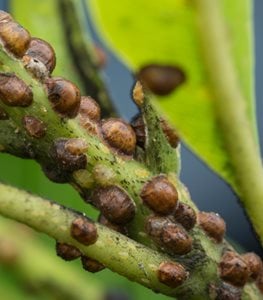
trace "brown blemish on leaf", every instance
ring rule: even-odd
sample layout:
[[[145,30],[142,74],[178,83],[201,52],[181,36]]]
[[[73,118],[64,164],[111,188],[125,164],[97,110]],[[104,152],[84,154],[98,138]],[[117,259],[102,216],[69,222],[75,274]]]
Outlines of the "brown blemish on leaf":
[[[20,79],[15,75],[11,73],[0,73],[0,98],[6,105],[11,106],[25,107],[30,106],[33,100],[33,94],[30,88]]]
[[[182,69],[176,66],[175,66],[151,64],[141,68],[137,74],[137,78],[152,92],[157,95],[163,96],[171,93],[186,80],[185,74]]]
[[[90,258],[86,256],[82,256],[81,259],[82,265],[84,270],[94,273],[101,271],[101,270],[105,269],[105,266],[96,260]]]
[[[80,243],[86,245],[91,245],[95,243],[97,239],[97,230],[95,225],[91,222],[84,218],[79,217],[74,220],[71,225],[71,236]]]
[[[46,133],[47,128],[43,121],[40,120],[32,116],[24,116],[22,120],[23,125],[26,130],[26,131],[30,136],[38,139],[44,137]]]
[[[130,155],[134,153],[136,142],[136,137],[134,132],[131,126],[127,123],[120,119],[114,118],[109,118],[111,119],[103,120],[102,123],[102,128],[101,126],[103,136],[110,146],[124,153],[125,154]]]
[[[198,223],[207,234],[210,237],[214,239],[218,243],[222,241],[226,230],[226,226],[224,221],[218,214],[211,212],[199,212],[198,215]]]
[[[127,194],[123,190],[116,186],[110,186],[106,187],[95,190],[92,197],[92,202],[102,213],[107,219],[114,223],[119,224],[125,224],[132,220],[135,215],[135,206],[133,202]]]
[[[249,270],[247,265],[245,261],[241,256],[236,253],[232,251],[228,251],[222,256],[221,261],[219,267],[220,272],[220,276],[223,280],[232,284],[236,286],[243,286],[247,282],[249,275]]]
[[[62,243],[56,242],[56,252],[58,256],[67,261],[70,261],[76,259],[81,256],[81,252],[75,247],[71,245],[65,244],[67,243]]]
[[[150,208],[157,213],[165,215],[173,213],[176,207],[178,199],[178,194],[176,189],[172,183],[163,175],[160,175],[153,178],[148,182],[144,185],[140,196],[145,204]]]
[[[188,274],[183,266],[180,264],[175,263],[171,262],[164,262],[160,264],[160,265],[157,272],[158,272],[158,278],[160,282],[172,288],[175,288],[181,285],[188,278]]]

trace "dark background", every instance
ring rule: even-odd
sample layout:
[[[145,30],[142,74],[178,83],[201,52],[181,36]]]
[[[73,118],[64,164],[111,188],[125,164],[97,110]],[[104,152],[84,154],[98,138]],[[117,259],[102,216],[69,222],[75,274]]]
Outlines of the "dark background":
[[[216,175],[212,172],[185,147],[183,145],[182,150],[182,180],[189,189],[193,199],[201,210],[212,211],[218,212],[226,221],[227,225],[227,233],[228,237],[241,244],[247,251],[254,251],[262,255],[263,253],[253,233],[235,196],[227,185]],[[132,116],[136,113],[136,108],[130,99],[130,89],[134,80],[126,68],[108,51],[108,64],[105,71],[106,71],[105,77],[111,93],[116,100],[116,104],[120,113],[126,120],[130,120]],[[262,103],[263,93],[263,86],[261,82],[263,71],[263,58],[261,54],[263,50],[262,27],[263,23],[262,19],[263,5],[263,0],[254,0],[255,6],[254,13],[255,17],[256,65],[256,93],[257,103],[258,125],[260,135],[261,149],[263,149],[263,124],[262,119],[263,107]],[[1,169],[0,180],[9,181],[5,176],[10,171]],[[8,10],[8,1],[0,0],[0,9]],[[16,185],[16,181],[9,180]],[[94,38],[100,43],[97,36]]]

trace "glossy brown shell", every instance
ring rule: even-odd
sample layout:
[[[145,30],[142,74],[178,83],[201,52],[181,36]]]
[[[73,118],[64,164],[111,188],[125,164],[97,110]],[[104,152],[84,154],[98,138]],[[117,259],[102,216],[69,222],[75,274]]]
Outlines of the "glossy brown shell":
[[[102,133],[104,138],[110,146],[123,153],[129,155],[133,154],[136,144],[136,137],[134,132],[131,126],[123,120],[115,118],[109,118],[111,119],[103,120],[101,125]]]
[[[79,217],[74,220],[71,225],[71,236],[75,239],[80,243],[86,245],[91,245],[95,243],[97,239],[97,230],[95,225],[91,222],[86,219]]]
[[[92,198],[92,202],[101,212],[108,220],[114,223],[119,224],[125,224],[132,220],[135,215],[135,206],[133,202],[127,194],[123,190],[116,186],[107,186],[109,187],[100,188],[96,190],[93,194]]]
[[[171,262],[164,262],[160,264],[157,273],[158,271],[157,275],[160,282],[172,288],[175,288],[181,285],[188,278],[188,274],[184,267],[180,264]]]
[[[137,77],[150,91],[157,95],[163,96],[171,93],[172,92],[185,81],[186,77],[184,73],[180,68],[176,66],[164,65],[151,64],[146,66],[145,66],[138,71]]]
[[[20,25],[12,20],[8,20],[9,17],[2,14],[2,18],[0,20],[0,40],[6,49],[15,56],[18,57],[22,57],[25,53],[29,45],[31,37],[28,31]]]
[[[172,183],[164,176],[160,175],[153,178],[144,185],[140,195],[144,203],[150,208],[157,213],[165,215],[173,213],[176,207],[178,200],[178,194],[176,189]]]
[[[67,80],[60,77],[50,78],[46,79],[45,83],[47,91],[48,97],[52,105],[53,109],[64,117],[73,118],[78,114],[80,103],[81,98],[79,89],[71,82]]]
[[[2,100],[6,105],[10,106],[14,106],[25,107],[30,106],[33,101],[33,94],[31,89],[25,82],[20,79],[15,75],[11,73],[0,73],[0,100]]]
[[[236,286],[243,286],[247,282],[249,275],[249,270],[247,265],[245,261],[241,256],[236,253],[232,251],[228,251],[222,256],[221,261],[219,266],[220,272],[220,276],[223,280],[232,284]]]

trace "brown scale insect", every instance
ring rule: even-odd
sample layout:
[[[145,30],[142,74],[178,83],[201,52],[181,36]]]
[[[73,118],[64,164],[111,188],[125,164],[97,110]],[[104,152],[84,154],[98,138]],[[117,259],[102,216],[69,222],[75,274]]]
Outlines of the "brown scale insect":
[[[99,133],[98,122],[100,119],[101,112],[99,106],[95,100],[88,96],[82,96],[81,99],[79,111],[78,115],[78,119],[81,126],[89,133],[94,135],[98,135]]]
[[[195,212],[193,208],[186,204],[181,202],[180,201],[173,215],[176,221],[177,222],[181,224],[186,230],[191,230],[194,226],[196,223],[197,217]]]
[[[90,258],[86,256],[81,256],[81,260],[83,268],[83,269],[92,273],[95,273],[100,271],[106,268],[105,267],[105,266],[96,260]]]
[[[242,293],[242,289],[234,286],[230,284],[223,282],[217,287],[212,287],[212,292],[213,296],[215,293],[215,296],[211,297],[211,299],[220,300],[241,300]]]
[[[100,108],[98,104],[92,97],[88,96],[82,96],[81,99],[79,111],[80,117],[82,117],[84,119],[88,118],[93,121],[96,122],[97,122],[100,120],[101,112]]]
[[[176,148],[178,145],[180,141],[179,137],[177,133],[169,124],[165,119],[162,118],[160,119],[161,127],[170,145],[174,148]]]
[[[25,107],[30,106],[33,101],[33,95],[32,91],[29,86],[27,86],[25,82],[20,79],[15,75],[11,73],[0,73],[0,98],[6,105],[11,106]]]
[[[243,258],[247,265],[248,266],[249,274],[250,277],[255,280],[259,275],[260,273],[263,269],[263,265],[261,260],[259,256],[252,252],[248,253],[246,253],[241,256]]]
[[[128,232],[126,227],[116,224],[115,224],[111,222],[102,214],[100,214],[98,218],[98,222],[103,225],[113,230],[121,233],[125,235],[128,235]]]
[[[169,262],[162,262],[159,266],[157,275],[160,282],[172,288],[175,288],[181,285],[188,277],[188,273],[182,265],[177,263]]]
[[[53,164],[49,165],[42,166],[42,170],[48,179],[53,182],[58,183],[65,183],[69,182],[69,174],[64,172],[62,172],[64,171],[59,169]]]
[[[86,245],[90,245],[94,244],[97,240],[97,230],[95,225],[91,222],[84,218],[80,217],[74,220],[71,225],[71,236],[80,243]]]
[[[8,120],[9,118],[8,114],[6,113],[4,109],[0,108],[0,120]]]
[[[13,20],[12,16],[8,13],[2,10],[0,10],[0,24],[2,24],[6,22],[12,21]]]
[[[55,77],[53,78],[47,78],[45,82],[46,87],[47,91],[48,97],[52,105],[53,109],[64,117],[73,118],[77,115],[79,109],[81,96],[79,90],[74,84],[67,80],[60,77]]]
[[[183,227],[178,224],[170,223],[168,223],[163,227],[160,238],[163,245],[167,250],[171,251],[171,253],[180,255],[184,255],[188,253],[192,250],[192,239],[188,234]]]
[[[150,64],[140,69],[137,75],[137,77],[142,83],[144,85],[152,92],[157,95],[164,96],[169,94],[172,92],[186,80],[185,74],[179,67],[166,65]]]
[[[50,73],[54,70],[56,63],[56,57],[55,52],[51,45],[45,41],[39,38],[31,38],[26,54],[27,55],[33,58],[38,60],[44,64],[49,72]]]
[[[123,190],[116,186],[110,186],[106,187],[95,190],[92,197],[92,202],[101,212],[108,220],[114,223],[119,224],[126,224],[134,218],[135,214],[135,206],[133,202],[127,194]]]
[[[44,137],[46,133],[47,128],[43,121],[40,120],[32,116],[24,116],[22,120],[22,123],[27,132],[30,136],[38,139]]]
[[[157,213],[165,215],[173,213],[176,207],[178,200],[178,194],[176,189],[172,183],[163,175],[160,175],[153,178],[144,185],[140,195],[144,203],[150,208]]]
[[[127,123],[120,119],[114,118],[109,118],[111,119],[103,120],[101,126],[103,136],[108,143],[109,145],[123,153],[129,155],[133,154],[136,144],[136,137],[134,132],[131,126]]]
[[[5,48],[15,56],[18,57],[22,57],[25,53],[28,47],[31,38],[29,32],[24,28],[20,25],[12,20],[12,17],[8,14],[2,11],[0,11],[0,40]]]
[[[52,159],[53,157],[54,162],[59,168],[62,171],[68,172],[72,172],[81,169],[85,169],[87,164],[87,159],[86,155],[81,153],[81,151],[84,151],[83,148],[80,150],[72,149],[74,148],[72,144],[76,141],[76,139],[70,140],[72,139],[59,139],[57,140],[56,140],[51,148],[51,152],[50,152]],[[81,154],[76,154],[79,153]]]
[[[208,236],[212,238],[218,243],[220,243],[223,239],[226,230],[226,226],[224,220],[217,214],[213,212],[199,212],[198,215],[198,222],[202,229],[206,232]]]
[[[236,286],[243,286],[247,282],[249,275],[249,270],[247,265],[245,261],[241,256],[236,253],[232,251],[227,251],[222,257],[219,266],[220,273],[220,277],[225,281],[230,283]]]
[[[145,126],[143,118],[141,114],[139,114],[134,117],[131,122],[131,125],[135,133],[136,137],[136,142],[140,147],[144,148],[146,139],[146,133]]]
[[[78,258],[81,256],[81,252],[75,247],[71,245],[65,244],[67,243],[62,243],[56,242],[56,250],[57,256],[58,256],[67,261],[70,261]]]
[[[146,131],[144,122],[142,116],[139,114],[132,119],[131,125],[136,135],[136,139],[137,143],[140,147],[144,148],[146,140]],[[176,132],[169,124],[165,119],[161,118],[160,120],[160,124],[164,134],[166,137],[170,145],[175,149],[178,145],[180,140],[177,133]]]
[[[191,251],[192,247],[192,239],[181,225],[171,222],[169,218],[159,217],[154,216],[156,217],[151,217],[147,219],[146,226],[146,231],[151,237],[163,250],[164,247],[166,251],[172,254],[184,255]]]

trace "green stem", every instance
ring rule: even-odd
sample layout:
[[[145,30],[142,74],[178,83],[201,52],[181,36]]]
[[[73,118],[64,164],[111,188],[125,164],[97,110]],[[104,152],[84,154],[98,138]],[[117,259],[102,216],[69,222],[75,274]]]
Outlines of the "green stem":
[[[76,68],[85,88],[85,92],[96,100],[100,104],[102,115],[103,117],[116,116],[116,110],[113,106],[111,99],[101,78],[98,65],[96,61],[94,45],[92,46],[90,34],[85,26],[85,18],[81,1],[67,0],[58,0],[59,10],[64,27],[63,26],[65,37],[67,40],[67,46],[68,46],[75,64],[75,68]]]
[[[1,241],[9,243],[13,248],[15,255],[13,261],[6,266],[6,272],[14,273],[18,276],[18,280],[24,285],[33,286],[41,293],[52,285],[50,293],[55,290],[58,292],[62,292],[67,300],[66,295],[71,295],[72,299],[79,300],[92,299],[97,300],[102,299],[104,290],[102,288],[90,274],[84,274],[87,276],[82,276],[73,266],[64,262],[60,259],[55,257],[51,250],[50,250],[42,243],[36,239],[36,237],[30,229],[26,227],[10,221],[6,219],[0,218],[0,235]],[[0,257],[1,255],[1,248],[0,250]]]
[[[70,236],[70,227],[72,222],[75,218],[81,216],[76,213],[51,202],[32,195],[18,189],[0,184],[0,213],[5,216],[14,219],[30,226],[37,230],[45,233],[59,241],[71,244],[79,248],[84,254],[101,262],[109,268],[130,279],[138,282],[150,288],[168,295],[176,294],[176,290],[168,288],[159,282],[157,276],[157,269],[161,262],[170,260],[167,256],[151,250],[120,234],[110,230],[100,224],[96,224],[99,239],[95,244],[87,247],[79,243]],[[192,278],[190,286],[193,284],[196,279]]]
[[[240,188],[236,192],[240,195],[242,203],[252,223],[255,230],[263,245],[263,224],[262,220],[263,202],[263,169],[259,151],[250,122],[247,115],[245,101],[239,83],[231,54],[229,39],[222,14],[221,14],[219,1],[203,0],[196,0],[199,19],[200,33],[202,40],[205,59],[211,82],[214,88],[215,98],[215,108],[219,123],[224,133],[225,145],[231,159],[235,171],[237,184]]]

